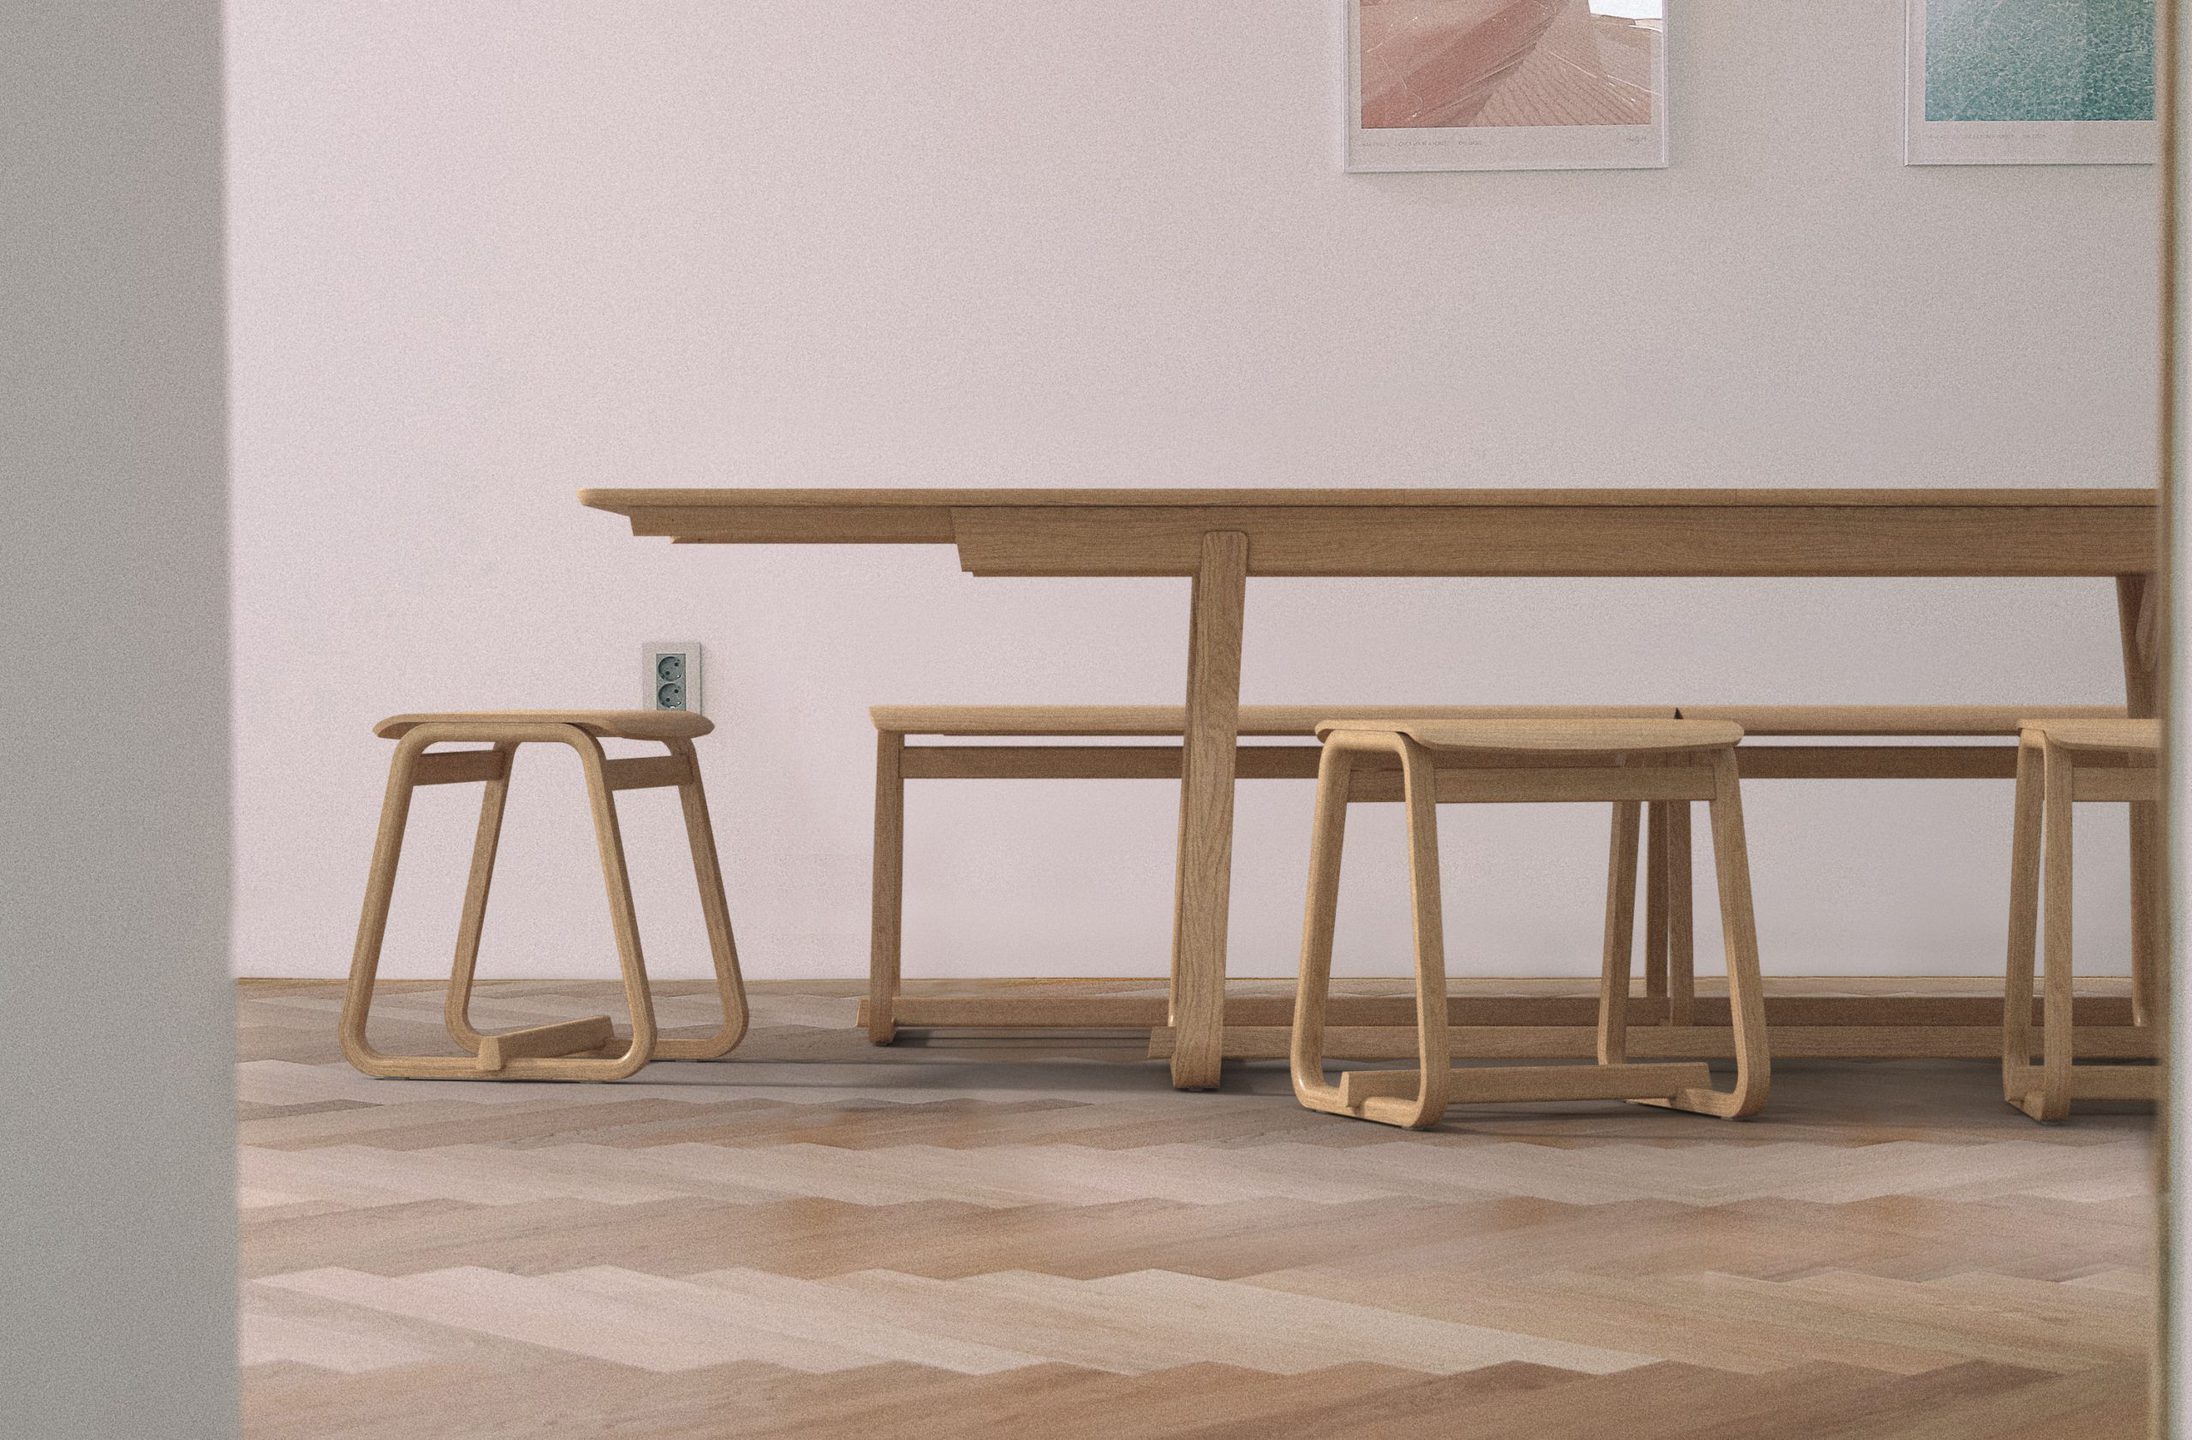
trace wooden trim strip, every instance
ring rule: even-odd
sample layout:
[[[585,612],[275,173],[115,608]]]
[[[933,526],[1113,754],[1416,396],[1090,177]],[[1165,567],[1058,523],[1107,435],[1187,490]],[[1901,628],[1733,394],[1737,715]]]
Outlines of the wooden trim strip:
[[[1912,779],[1945,780],[2013,779],[2015,774],[2016,744],[1968,745],[1743,745],[1735,750],[1739,773],[1744,780],[1824,779]]]
[[[1962,505],[1823,506],[1761,503],[1742,506],[1487,504],[1443,508],[1375,506],[1192,508],[1147,506],[1029,509],[978,507],[953,509],[952,520],[963,569],[984,576],[1183,576],[1195,573],[1203,534],[1217,530],[1250,536],[1254,576],[1723,576],[2111,576],[2149,571],[2157,561],[2150,511],[2125,507]]]
[[[2071,771],[2071,789],[2074,802],[2158,803],[2160,799],[2159,778],[2154,767],[2108,768],[2091,764],[2082,757]]]
[[[881,704],[869,707],[871,720],[879,731],[895,731],[910,737],[1141,737],[1178,739],[1185,731],[1184,705],[983,705]],[[1674,706],[1511,706],[1398,704],[1382,702],[1308,705],[1240,705],[1238,734],[1312,740],[1321,721],[1336,717],[1364,719],[1678,719]],[[2017,719],[2027,712],[2012,712],[2001,733],[2015,735]]]
[[[1927,508],[1932,506],[2089,507],[2156,507],[2159,493],[2152,487],[1978,487],[1397,488],[1339,487],[1183,488],[1089,487],[1053,488],[842,487],[762,488],[717,487],[587,488],[577,491],[581,505],[620,514],[674,508],[743,512],[756,509],[799,508],[843,512],[875,509],[907,511],[976,507],[1059,508],[1138,506],[1239,508],[1244,506],[1321,508],[1370,506],[1402,508],[1518,505],[1628,507],[1683,507],[1717,510],[1778,506]]]
[[[1736,750],[1740,774],[1746,780],[1887,780],[2006,780],[2014,777],[2015,745],[1742,745]],[[904,751],[904,778],[982,780],[1179,779],[1181,751],[1177,745],[998,745],[990,746],[908,745]],[[1316,747],[1259,744],[1237,747],[1237,778],[1313,780],[1316,774]],[[1397,768],[1374,757],[1363,757],[1350,798],[1358,803],[1398,800]]]
[[[1659,801],[1708,800],[1713,798],[1714,777],[1710,768],[1692,764],[1644,767],[1583,767],[1502,771],[1442,769],[1437,773],[1437,803],[1560,803],[1605,801]],[[1385,797],[1350,790],[1353,801],[1376,801]]]
[[[2070,1082],[2071,1095],[2074,1100],[2129,1101],[2161,1099],[2164,1073],[2162,1067],[2151,1065],[2097,1064],[2079,1064],[2072,1071]]]
[[[1969,736],[2017,737],[2026,719],[2123,719],[2127,710],[2123,705],[2032,704],[2020,706],[1960,705],[1681,705],[1678,718],[1732,720],[1743,728],[1747,737],[1774,736],[1876,736],[1880,737]]]
[[[476,1060],[476,1068],[485,1074],[503,1071],[511,1060],[584,1054],[602,1049],[614,1039],[614,1032],[610,1016],[598,1015],[580,1019],[484,1035]]]
[[[603,769],[607,788],[613,792],[626,790],[686,785],[692,780],[693,771],[685,756],[672,754],[603,760]]]
[[[1137,995],[956,994],[919,991],[900,994],[894,1003],[897,1024],[912,1028],[1147,1030],[1165,1023],[1165,997],[1159,992]],[[1998,1037],[2004,1012],[2001,999],[1983,996],[1768,995],[1765,1008],[1773,1027],[1894,1028],[1938,1027],[1984,1029]],[[1535,996],[1466,994],[1448,999],[1448,1023],[1456,1028],[1586,1027],[1592,1024],[1599,1001],[1592,995]],[[1414,1001],[1407,995],[1334,995],[1327,1003],[1332,1023],[1360,1027],[1411,1027],[1415,1022]],[[1229,995],[1226,1014],[1235,1027],[1289,1029],[1296,1001],[1291,995]],[[2129,997],[2087,995],[2075,1002],[2079,1027],[2125,1027],[2133,1022]],[[1669,1023],[1670,999],[1633,995],[1629,1002],[1630,1035]],[[1723,996],[1700,996],[1693,1002],[1697,1022],[1725,1028],[1729,1006]]]
[[[1181,748],[1176,745],[1123,744],[1119,745],[910,745],[903,750],[905,779],[1003,780],[1008,779],[1179,779]],[[1738,767],[1744,779],[2011,779],[2015,773],[2015,745],[1910,745],[1744,746],[1737,749]],[[1239,779],[1315,779],[1318,747],[1295,745],[1237,746],[1236,771]],[[1398,800],[1396,767],[1365,756],[1351,797],[1357,801]],[[1442,802],[1449,788],[1446,776],[1465,772],[1442,767]],[[1710,798],[1701,793],[1666,798]]]
[[[1771,1026],[1774,1059],[2000,1059],[2002,1032],[1999,1026]],[[1550,1027],[1477,1025],[1449,1027],[1449,1045],[1455,1059],[1510,1060],[1591,1059],[1595,1052],[1596,1028],[1587,1025]],[[1645,1059],[1733,1060],[1737,1053],[1730,1026],[1631,1026],[1627,1039],[1628,1054]],[[1414,1058],[1419,1042],[1413,1026],[1327,1026],[1322,1047],[1327,1059],[1372,1060]],[[2079,1027],[2074,1042],[2078,1054],[2113,1060],[2154,1058],[2158,1044],[2155,1032],[2141,1027]],[[1292,1032],[1288,1027],[1227,1025],[1222,1038],[1226,1059],[1278,1059],[1287,1056]],[[1152,1029],[1148,1054],[1151,1059],[1169,1058],[1173,1045],[1170,1028]]]
[[[428,752],[420,754],[414,761],[409,782],[416,786],[485,782],[503,779],[507,775],[508,753],[505,749],[489,749]]]

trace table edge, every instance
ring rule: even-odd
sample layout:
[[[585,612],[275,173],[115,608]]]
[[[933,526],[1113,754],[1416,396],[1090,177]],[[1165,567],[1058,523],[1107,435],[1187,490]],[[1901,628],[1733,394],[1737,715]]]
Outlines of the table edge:
[[[648,509],[880,509],[903,510],[1047,508],[1451,508],[1504,506],[1673,507],[1724,508],[1790,506],[1918,508],[1946,507],[2149,508],[2159,505],[2159,490],[2149,487],[2056,487],[1959,487],[1588,489],[1581,488],[1361,489],[1337,488],[1258,489],[1068,488],[1051,489],[839,488],[748,489],[719,487],[633,488],[583,488],[576,493],[582,506],[625,515]]]

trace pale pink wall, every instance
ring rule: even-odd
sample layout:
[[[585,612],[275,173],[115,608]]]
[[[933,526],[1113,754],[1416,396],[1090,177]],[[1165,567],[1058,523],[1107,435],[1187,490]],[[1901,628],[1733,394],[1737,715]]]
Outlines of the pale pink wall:
[[[240,972],[335,975],[345,964],[387,749],[367,727],[400,708],[630,703],[641,640],[701,637],[718,734],[702,744],[751,976],[851,975],[864,968],[873,701],[1175,701],[1183,671],[1185,583],[970,580],[948,550],[671,549],[575,505],[576,487],[609,484],[2137,484],[2152,476],[2154,175],[2145,168],[1906,169],[1899,164],[1900,4],[1684,7],[1671,48],[1675,167],[1654,173],[1344,176],[1338,168],[1340,36],[1337,0],[902,0],[898,3],[230,3]],[[1244,682],[1250,701],[2115,700],[2112,602],[2103,583],[1255,583]],[[915,791],[908,967],[928,973],[1158,973],[1167,947],[1173,799],[1160,785],[964,786]],[[1762,934],[1778,971],[1988,971],[2000,964],[2007,787],[1756,786],[1750,795]],[[1600,816],[1507,810],[1452,819],[1454,968],[1583,972],[1595,963]],[[607,933],[568,763],[543,759],[514,803],[487,964],[510,974],[599,969]],[[1250,786],[1242,803],[1233,944],[1239,973],[1292,969],[1306,836],[1306,787]],[[388,973],[432,974],[444,961],[469,823],[444,791],[422,799]],[[1367,815],[1352,860],[1343,950],[1358,971],[1390,967],[1403,951],[1393,815]],[[694,974],[699,953],[664,797],[638,796],[629,821],[659,970]],[[2094,942],[2120,945],[2121,827],[2110,818],[2084,849]]]

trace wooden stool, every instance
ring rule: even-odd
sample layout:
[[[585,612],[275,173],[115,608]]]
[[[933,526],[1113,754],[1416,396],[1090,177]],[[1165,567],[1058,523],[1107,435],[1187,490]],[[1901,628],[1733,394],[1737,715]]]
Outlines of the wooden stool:
[[[703,715],[671,711],[505,711],[395,716],[374,727],[377,736],[398,741],[373,855],[341,1023],[343,1051],[355,1067],[371,1075],[429,1079],[617,1080],[632,1075],[653,1059],[708,1060],[731,1051],[745,1035],[747,1010],[710,822],[692,740],[714,728]],[[607,1015],[484,1035],[468,1020],[473,978],[512,765],[519,745],[558,742],[577,750],[585,773],[632,1027],[629,1045],[619,1054],[597,1055],[615,1040]],[[389,1056],[371,1048],[366,1028],[412,792],[419,785],[484,782],[484,792],[445,1009],[448,1030],[469,1056]],[[615,791],[666,786],[679,790],[725,1021],[707,1037],[658,1039],[615,805]],[[600,738],[660,742],[668,753],[621,759],[605,758]],[[484,742],[492,748],[426,753],[443,742]]]
[[[2065,1119],[2074,1100],[2159,1100],[2162,1071],[2156,1065],[2075,1063],[2073,1053],[2072,805],[2092,801],[2130,802],[2135,826],[2155,824],[2160,810],[2160,721],[2148,719],[2100,720],[2039,719],[2023,721],[2017,760],[2003,1059],[2004,1098],[2038,1121]],[[2134,924],[2151,932],[2134,938],[2134,949],[2166,956],[2166,939],[2160,931],[2160,844],[2151,842],[2133,851],[2149,860],[2132,875]],[[2032,1065],[2032,1019],[2045,857],[2045,984],[2040,1065]]]
[[[1743,730],[1727,721],[1622,719],[1439,721],[1339,719],[1316,727],[1324,742],[1291,1052],[1294,1092],[1306,1107],[1412,1128],[1434,1127],[1450,1103],[1626,1099],[1728,1118],[1753,1115],[1768,1098],[1769,1060],[1734,748]],[[1438,803],[1613,801],[1614,808],[1595,1065],[1453,1068],[1451,1061],[1436,824]],[[1625,1062],[1640,812],[1644,802],[1709,801],[1725,938],[1736,1067],[1732,1091],[1715,1091],[1705,1063],[1633,1064]],[[1321,1055],[1347,805],[1351,798],[1376,799],[1377,775],[1355,775],[1358,756],[1397,756],[1412,858],[1419,1069],[1346,1071],[1334,1085],[1324,1080]]]

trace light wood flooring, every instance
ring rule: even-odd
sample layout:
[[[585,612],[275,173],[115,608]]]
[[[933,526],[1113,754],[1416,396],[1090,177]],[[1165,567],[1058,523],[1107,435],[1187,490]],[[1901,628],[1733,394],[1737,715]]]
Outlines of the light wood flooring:
[[[1141,1039],[967,1037],[874,1050],[852,1027],[859,985],[754,985],[755,1026],[743,1048],[716,1064],[659,1064],[616,1086],[373,1081],[339,1060],[335,983],[249,981],[239,989],[246,1433],[257,1440],[496,1440],[500,1437],[1227,1437],[1775,1440],[2074,1440],[2143,1434],[2154,1216],[2149,1113],[2118,1106],[2043,1128],[2002,1104],[1997,1069],[1977,1062],[1785,1063],[1763,1116],[1741,1124],[1610,1103],[1457,1109],[1423,1135],[1302,1111],[1279,1064],[1230,1065],[1222,1092],[1177,1094]],[[613,985],[534,982],[483,986],[474,1017],[483,1027],[537,1024],[615,1008]],[[375,1028],[392,1045],[441,1048],[438,990],[394,986],[376,1007]],[[703,986],[662,985],[664,1026],[705,1024]]]

